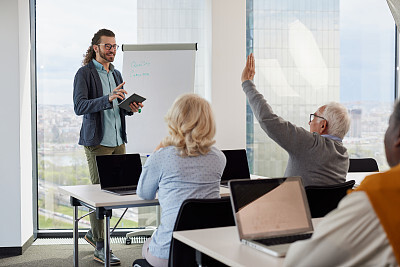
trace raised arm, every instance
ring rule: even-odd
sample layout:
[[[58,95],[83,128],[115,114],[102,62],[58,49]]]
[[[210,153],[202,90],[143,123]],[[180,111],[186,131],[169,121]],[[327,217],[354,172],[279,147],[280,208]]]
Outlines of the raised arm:
[[[313,134],[301,127],[299,127],[285,120],[274,113],[271,107],[267,102],[263,95],[257,91],[255,84],[250,80],[254,78],[255,72],[255,62],[253,54],[250,54],[247,59],[246,65],[242,73],[242,87],[248,99],[251,108],[262,129],[267,133],[267,135],[288,152],[296,152],[303,148],[311,148],[314,144]]]

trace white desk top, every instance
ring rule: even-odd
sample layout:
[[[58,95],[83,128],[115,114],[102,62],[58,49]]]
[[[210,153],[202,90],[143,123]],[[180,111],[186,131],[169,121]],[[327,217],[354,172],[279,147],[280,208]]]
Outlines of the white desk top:
[[[355,182],[358,186],[360,184],[365,177],[369,175],[375,174],[378,172],[349,172],[346,177],[346,181],[353,180],[355,180]],[[250,177],[251,179],[266,178],[270,178],[268,177],[256,175],[251,174]]]
[[[258,175],[250,174],[250,179],[265,179],[270,177],[262,176]]]
[[[227,265],[236,267],[249,266],[283,266],[284,258],[282,257],[275,257],[245,245],[240,242],[236,226],[232,226],[230,227],[226,227],[203,229],[195,230],[179,231],[173,232],[173,237],[203,253],[214,258]],[[318,225],[322,218],[312,219],[314,227]]]
[[[99,207],[124,206],[142,206],[154,204],[158,203],[158,199],[152,200],[144,200],[140,198],[136,195],[129,195],[121,196],[105,192],[100,190],[100,185],[86,185],[64,186],[60,186],[59,189],[64,193],[82,201],[88,204],[93,207]],[[220,187],[220,196],[229,196],[229,188]]]
[[[349,172],[346,177],[346,181],[353,180],[355,180],[355,182],[358,186],[366,176],[378,173],[379,172]]]
[[[82,201],[88,204],[93,207],[105,207],[123,205],[133,205],[137,204],[138,206],[148,204],[154,202],[155,204],[158,203],[158,199],[152,200],[144,200],[140,199],[137,195],[129,195],[121,196],[105,192],[100,190],[100,185],[96,184],[97,185],[86,185],[64,186],[60,186],[59,189],[64,193]]]
[[[229,227],[225,227],[194,230],[173,232],[173,237],[205,254],[206,254],[220,261],[229,266],[237,267],[248,266],[282,266],[283,264],[284,258],[280,258],[272,256],[240,243],[236,226]]]

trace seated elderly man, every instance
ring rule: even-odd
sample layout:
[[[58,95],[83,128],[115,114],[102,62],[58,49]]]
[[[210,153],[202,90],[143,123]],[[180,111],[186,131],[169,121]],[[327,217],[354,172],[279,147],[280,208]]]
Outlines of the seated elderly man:
[[[255,66],[253,53],[247,57],[247,62],[242,74],[242,86],[250,104],[251,108],[261,127],[267,134],[272,139],[279,145],[288,152],[289,156],[287,167],[285,172],[285,176],[301,176],[303,181],[304,186],[313,185],[327,185],[345,182],[345,178],[349,167],[349,159],[346,148],[342,145],[342,139],[348,131],[350,126],[350,120],[348,114],[347,109],[338,103],[330,103],[321,107],[314,113],[310,115],[310,132],[301,127],[298,127],[273,113],[271,106],[267,103],[262,94],[258,92],[252,80],[255,74]]]
[[[399,229],[400,221],[400,105],[398,101],[389,121],[389,126],[385,135],[385,148],[387,161],[391,169],[386,172],[376,174],[366,177],[358,188],[341,200],[337,208],[322,219],[315,230],[311,239],[293,243],[289,249],[285,262],[286,266],[399,266],[400,260],[400,233]]]

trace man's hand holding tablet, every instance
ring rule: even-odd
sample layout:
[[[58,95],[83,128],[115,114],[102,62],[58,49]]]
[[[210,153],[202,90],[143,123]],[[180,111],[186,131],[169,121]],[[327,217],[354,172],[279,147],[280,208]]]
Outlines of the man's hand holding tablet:
[[[140,113],[143,106],[142,102],[143,102],[147,99],[137,94],[133,94],[131,95],[118,104],[119,108],[125,109],[126,111],[131,112],[138,112]]]

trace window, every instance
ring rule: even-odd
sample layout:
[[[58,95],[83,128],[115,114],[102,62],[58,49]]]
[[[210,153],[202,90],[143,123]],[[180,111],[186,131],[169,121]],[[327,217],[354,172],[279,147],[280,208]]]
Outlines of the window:
[[[111,6],[109,1],[66,1],[36,0],[37,95],[37,149],[38,171],[38,229],[65,229],[72,228],[72,211],[68,197],[58,193],[57,186],[64,185],[91,184],[83,147],[77,145],[82,117],[75,116],[72,97],[74,76],[80,66],[94,33],[101,28],[113,29],[118,44],[197,42],[202,52],[197,53],[195,91],[202,95],[206,93],[210,67],[206,63],[207,42],[205,33],[206,27],[206,1],[166,1],[158,0],[114,1]],[[156,221],[155,207],[151,208],[129,209],[120,224],[121,227],[130,228],[151,224]],[[120,49],[113,64],[121,71],[123,53]],[[114,225],[123,211],[114,209],[111,225]],[[89,219],[86,217],[80,221],[80,227],[89,228]],[[79,213],[80,217],[88,211],[85,207]]]
[[[332,101],[340,102],[348,108],[352,119],[352,126],[344,141],[350,157],[372,157],[376,159],[381,170],[388,169],[385,157],[383,139],[394,99],[395,33],[395,25],[386,2],[352,0],[348,1],[330,0],[295,0],[275,1],[247,0],[247,53],[255,52],[256,70],[255,83],[259,91],[264,95],[276,114],[308,130],[308,114],[315,112],[319,106]],[[247,146],[252,173],[271,177],[282,176],[286,167],[288,154],[270,139],[260,127],[248,106],[247,111]]]

